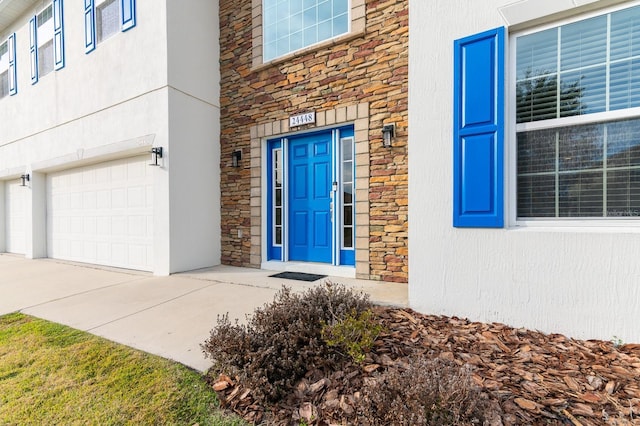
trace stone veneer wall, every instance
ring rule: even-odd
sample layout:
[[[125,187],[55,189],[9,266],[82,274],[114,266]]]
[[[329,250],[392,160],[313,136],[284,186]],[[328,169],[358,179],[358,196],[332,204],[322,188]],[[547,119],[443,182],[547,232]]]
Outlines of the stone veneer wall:
[[[260,0],[220,0],[221,86],[221,170],[222,264],[259,267],[261,260],[261,142],[264,137],[341,123],[354,123],[361,136],[356,135],[356,227],[356,271],[358,277],[389,281],[408,282],[408,174],[407,147],[408,103],[408,0],[352,0],[352,33],[264,64],[255,63],[255,45],[261,42],[260,25],[262,20]],[[308,111],[316,111],[317,124],[288,129],[288,116]],[[381,129],[387,123],[396,123],[396,135],[391,148],[383,148]],[[241,168],[231,167],[232,151],[242,150]],[[361,11],[364,2],[364,19],[354,8]]]

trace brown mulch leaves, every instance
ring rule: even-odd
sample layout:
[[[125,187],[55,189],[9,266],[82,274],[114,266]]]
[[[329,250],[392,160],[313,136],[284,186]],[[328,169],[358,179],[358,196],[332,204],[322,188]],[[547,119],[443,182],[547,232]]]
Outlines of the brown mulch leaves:
[[[383,369],[404,368],[410,357],[440,358],[471,367],[473,380],[496,409],[498,415],[491,421],[492,425],[544,424],[549,425],[640,425],[640,344],[628,344],[617,347],[611,342],[592,340],[584,341],[572,339],[558,334],[546,334],[525,329],[518,329],[497,323],[489,324],[469,321],[453,317],[422,315],[411,310],[376,307],[375,311],[386,331],[379,336],[372,351],[362,365],[349,364],[338,372],[309,371],[287,400],[275,406],[266,407],[236,380],[223,375],[212,385],[218,392],[222,405],[239,414],[252,423],[267,421],[271,424],[299,424],[303,420],[308,424],[352,424],[362,385]]]

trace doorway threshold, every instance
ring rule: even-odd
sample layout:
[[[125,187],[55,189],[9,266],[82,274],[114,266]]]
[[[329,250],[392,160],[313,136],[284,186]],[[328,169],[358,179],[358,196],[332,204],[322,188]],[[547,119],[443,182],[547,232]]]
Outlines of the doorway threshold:
[[[286,272],[295,272],[317,274],[326,275],[332,277],[355,278],[356,276],[355,266],[338,266],[321,263],[309,262],[294,262],[268,261],[261,263],[261,269],[268,270]]]

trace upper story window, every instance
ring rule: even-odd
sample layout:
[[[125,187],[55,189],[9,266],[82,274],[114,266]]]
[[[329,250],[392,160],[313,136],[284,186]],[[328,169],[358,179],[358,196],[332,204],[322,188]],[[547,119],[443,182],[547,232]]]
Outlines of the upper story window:
[[[136,26],[136,0],[84,0],[85,6],[85,52],[89,53],[95,49],[97,44],[103,41],[120,31],[124,32]]]
[[[29,27],[30,58],[31,64],[31,81],[33,85],[38,82],[40,77],[47,75],[52,71],[62,69],[65,63],[64,44],[63,5],[63,0],[55,0],[30,20]]]
[[[366,9],[365,0],[253,0],[256,6],[252,8],[253,36],[252,45],[252,66],[255,67],[298,51],[349,34],[356,34],[364,32],[366,24]]]
[[[349,32],[349,0],[263,0],[264,60],[267,61]]]
[[[52,5],[48,5],[41,13],[37,15],[37,49],[38,71],[39,77],[42,77],[53,71],[54,67],[53,36],[53,9]]]
[[[10,35],[6,41],[0,44],[0,99],[8,95],[15,95],[17,92],[17,84],[16,51],[16,36],[15,33]]]
[[[517,150],[517,215],[518,219],[539,218],[627,218],[640,216],[640,5],[599,15],[566,24],[515,36],[515,83]]]
[[[96,7],[96,32],[97,42],[99,43],[118,32],[120,31],[119,16],[119,1],[115,0],[107,0]]]
[[[9,95],[9,60],[8,41],[3,42],[5,43],[0,44],[0,99],[4,97]]]

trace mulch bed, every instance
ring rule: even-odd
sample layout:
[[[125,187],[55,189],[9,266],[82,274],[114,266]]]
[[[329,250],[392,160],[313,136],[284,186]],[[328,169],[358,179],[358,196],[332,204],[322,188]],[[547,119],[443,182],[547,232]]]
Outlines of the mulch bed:
[[[495,323],[488,324],[441,316],[422,315],[411,310],[376,307],[375,312],[385,326],[385,333],[380,335],[372,352],[362,365],[348,365],[341,370],[323,374],[318,371],[310,371],[289,398],[276,406],[265,407],[263,403],[254,399],[251,390],[229,377],[222,376],[213,384],[223,405],[253,423],[284,424],[300,424],[300,418],[307,424],[353,424],[354,407],[363,383],[369,377],[385,369],[402,368],[410,357],[440,358],[472,366],[472,379],[491,402],[497,414],[491,421],[491,425],[640,425],[640,344],[615,345],[611,342],[594,340],[584,341],[571,339],[559,334],[549,335],[525,329],[518,329]]]

